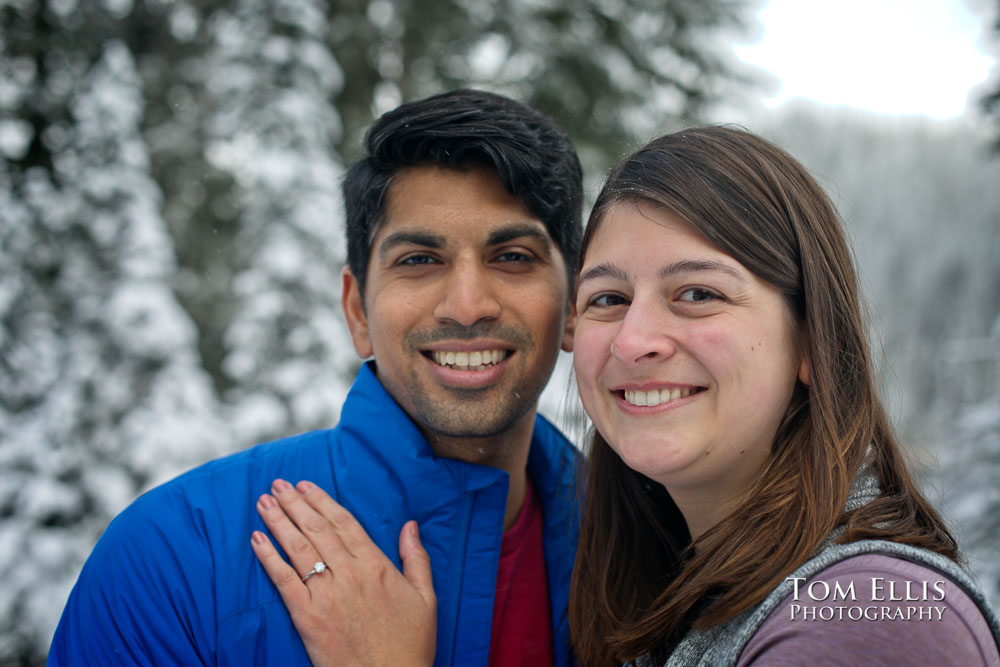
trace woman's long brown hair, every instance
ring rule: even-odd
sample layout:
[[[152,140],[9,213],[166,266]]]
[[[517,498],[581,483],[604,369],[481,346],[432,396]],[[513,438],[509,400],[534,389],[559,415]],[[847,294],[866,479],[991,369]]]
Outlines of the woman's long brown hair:
[[[570,619],[574,648],[581,665],[612,665],[649,653],[659,665],[688,628],[704,629],[726,621],[759,602],[796,568],[808,560],[837,526],[843,527],[837,542],[876,538],[912,544],[958,559],[954,538],[909,475],[876,388],[853,264],[839,218],[826,195],[801,165],[778,147],[745,131],[720,127],[692,128],[656,139],[614,168],[597,199],[584,234],[580,264],[609,207],[647,201],[688,222],[714,244],[782,293],[803,332],[810,366],[810,386],[798,385],[776,436],[768,463],[735,511],[692,544],[683,518],[665,488],[627,467],[597,432],[592,435],[586,468],[581,532],[571,590]],[[883,495],[853,512],[844,511],[852,481],[865,462],[878,480]]]

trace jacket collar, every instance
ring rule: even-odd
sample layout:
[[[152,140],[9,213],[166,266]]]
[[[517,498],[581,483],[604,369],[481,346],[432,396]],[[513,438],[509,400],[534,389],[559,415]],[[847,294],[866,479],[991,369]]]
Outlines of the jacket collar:
[[[374,362],[369,361],[362,365],[343,407],[339,427],[348,439],[360,442],[370,442],[388,467],[402,471],[419,472],[443,467],[450,470],[467,469],[472,490],[494,482],[497,474],[507,476],[502,470],[437,456],[424,436],[375,375]],[[538,415],[535,420],[528,463],[528,471],[542,496],[543,506],[566,489],[546,489],[553,484],[544,484],[545,480],[566,478],[568,470],[575,474],[579,453],[545,417]]]
[[[434,547],[426,542],[456,526],[456,507],[462,505],[462,495],[499,483],[504,487],[502,498],[506,498],[507,473],[501,470],[437,456],[424,436],[378,380],[371,362],[363,365],[344,404],[339,427],[340,436],[331,441],[334,495],[363,522],[369,534],[399,568],[397,538],[403,520],[417,519],[426,545],[433,553]],[[567,603],[579,525],[576,480],[580,452],[547,420],[539,414],[535,421],[527,466],[542,506],[544,521],[544,549],[548,576],[557,666],[571,664]],[[498,558],[503,519],[503,500],[496,509],[495,543]],[[356,510],[363,509],[363,518]]]

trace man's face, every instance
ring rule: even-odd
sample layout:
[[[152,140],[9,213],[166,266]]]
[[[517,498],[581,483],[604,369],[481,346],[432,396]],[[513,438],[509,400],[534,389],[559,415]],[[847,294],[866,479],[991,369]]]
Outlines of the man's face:
[[[572,332],[568,312],[569,284],[563,257],[543,225],[509,194],[492,170],[478,167],[462,172],[432,167],[415,167],[399,173],[389,188],[386,216],[373,241],[363,303],[353,276],[345,269],[343,302],[355,348],[362,357],[375,356],[378,378],[422,430],[452,437],[485,437],[505,433],[526,419],[533,419],[537,398],[548,380],[560,349],[571,350]]]

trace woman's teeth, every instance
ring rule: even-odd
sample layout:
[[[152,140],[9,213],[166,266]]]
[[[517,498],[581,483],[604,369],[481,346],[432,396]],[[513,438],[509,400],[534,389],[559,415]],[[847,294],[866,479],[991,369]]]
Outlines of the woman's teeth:
[[[507,350],[485,350],[472,352],[433,351],[431,355],[433,360],[439,365],[459,370],[469,370],[476,371],[483,370],[496,364],[506,358]]]
[[[636,406],[645,407],[656,406],[670,401],[689,396],[694,390],[690,388],[666,388],[658,390],[643,391],[639,390],[625,390],[624,393],[625,400],[629,403]]]

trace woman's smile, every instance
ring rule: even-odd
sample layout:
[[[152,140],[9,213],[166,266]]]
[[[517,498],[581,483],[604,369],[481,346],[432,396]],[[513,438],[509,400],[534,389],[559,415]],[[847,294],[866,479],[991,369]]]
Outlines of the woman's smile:
[[[675,407],[687,403],[682,401],[705,390],[701,387],[669,385],[658,388],[654,384],[652,388],[625,388],[612,391],[625,404],[622,409],[629,409],[638,407],[650,409],[645,411],[636,412],[633,414],[652,414],[652,408],[671,406]]]

